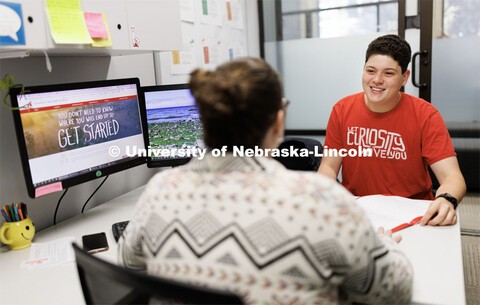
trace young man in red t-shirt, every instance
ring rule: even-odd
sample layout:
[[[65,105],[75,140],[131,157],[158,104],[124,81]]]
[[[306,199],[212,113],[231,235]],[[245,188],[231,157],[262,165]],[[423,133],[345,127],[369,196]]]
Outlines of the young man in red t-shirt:
[[[429,103],[419,98],[400,92],[400,88],[405,85],[411,73],[407,68],[410,61],[411,49],[406,41],[395,35],[386,35],[373,40],[368,47],[362,79],[363,92],[343,98],[333,108],[327,127],[327,134],[324,148],[354,150],[369,148],[372,152],[372,157],[356,156],[323,156],[319,172],[335,179],[342,166],[342,184],[355,195],[388,194],[417,199],[429,199],[433,200],[421,221],[421,225],[448,225],[455,224],[457,219],[455,208],[466,192],[465,181],[460,171],[451,140],[443,120],[437,110]],[[440,184],[435,199],[432,193],[432,184],[428,171],[429,164]]]

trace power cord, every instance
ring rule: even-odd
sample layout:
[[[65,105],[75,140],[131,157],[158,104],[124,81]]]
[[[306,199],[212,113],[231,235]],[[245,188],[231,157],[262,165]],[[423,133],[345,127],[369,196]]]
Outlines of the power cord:
[[[66,188],[64,192],[60,198],[59,199],[57,203],[57,204],[54,214],[53,225],[57,224],[56,223],[56,218],[58,209],[61,201],[67,192],[68,190],[68,188]]]
[[[59,199],[56,206],[55,213],[54,211],[53,225],[56,225],[56,218],[60,203],[67,192],[69,188],[66,188],[62,195]],[[82,208],[81,213],[83,213],[85,208],[87,204],[97,191],[102,186],[109,176],[107,175],[103,181],[101,183],[95,190],[87,200],[84,204]]]
[[[95,190],[88,199],[87,199],[82,208],[81,213],[84,213],[84,210],[87,204],[94,195],[98,190],[104,183],[107,179],[109,176],[108,174],[103,181],[101,183]]]

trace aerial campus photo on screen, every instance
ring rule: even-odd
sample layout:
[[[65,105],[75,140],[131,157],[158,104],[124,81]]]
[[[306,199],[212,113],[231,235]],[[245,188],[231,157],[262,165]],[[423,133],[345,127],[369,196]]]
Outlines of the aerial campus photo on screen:
[[[195,101],[188,89],[181,90],[146,92],[145,96],[146,102],[148,131],[151,149],[204,149],[205,147],[202,138],[202,128],[197,107],[195,105]]]

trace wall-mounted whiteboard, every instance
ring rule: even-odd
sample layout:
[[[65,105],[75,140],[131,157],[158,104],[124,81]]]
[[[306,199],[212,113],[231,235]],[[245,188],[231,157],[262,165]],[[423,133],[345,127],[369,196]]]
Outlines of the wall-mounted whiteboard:
[[[197,68],[213,70],[222,63],[241,57],[247,56],[247,40],[245,27],[246,21],[246,8],[244,0],[180,0],[180,12],[182,32],[182,49],[155,53],[157,81],[160,84],[175,84],[188,82],[190,72]]]

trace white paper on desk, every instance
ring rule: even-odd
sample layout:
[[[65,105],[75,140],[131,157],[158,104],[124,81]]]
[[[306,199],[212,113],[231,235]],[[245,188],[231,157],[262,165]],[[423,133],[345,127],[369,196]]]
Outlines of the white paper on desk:
[[[370,196],[365,196],[357,198],[356,201],[362,208],[371,222],[375,230],[381,226],[387,229],[392,229],[404,223],[408,223],[417,217],[424,215],[429,206],[432,201],[428,200],[418,200],[395,196],[372,195]]]
[[[54,266],[75,261],[74,251],[73,250],[72,243],[75,242],[75,237],[65,237],[63,238],[44,243],[32,243],[30,253],[30,258],[28,261],[22,262],[21,266],[30,269],[34,269]]]

